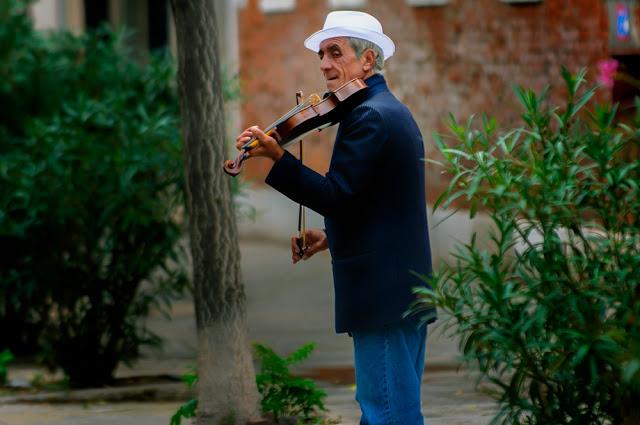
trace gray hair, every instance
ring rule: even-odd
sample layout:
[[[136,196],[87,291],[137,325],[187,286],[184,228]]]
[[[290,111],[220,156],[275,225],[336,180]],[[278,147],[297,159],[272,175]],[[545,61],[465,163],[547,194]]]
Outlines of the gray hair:
[[[384,64],[384,58],[382,50],[379,46],[375,44],[370,41],[364,39],[353,37],[347,37],[349,42],[351,46],[355,52],[357,58],[361,58],[366,50],[371,49],[375,53],[376,59],[374,67],[374,72],[378,72],[382,71]]]

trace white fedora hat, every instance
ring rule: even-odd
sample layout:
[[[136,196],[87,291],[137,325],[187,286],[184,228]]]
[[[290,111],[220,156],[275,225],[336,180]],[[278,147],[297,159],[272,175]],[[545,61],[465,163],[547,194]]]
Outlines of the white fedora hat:
[[[315,52],[319,52],[319,47],[322,42],[327,39],[337,37],[354,37],[367,40],[375,44],[381,48],[385,60],[392,56],[395,51],[395,46],[392,40],[383,33],[381,23],[374,17],[366,13],[357,11],[336,11],[328,13],[322,30],[316,32],[307,38],[304,42],[305,47]]]

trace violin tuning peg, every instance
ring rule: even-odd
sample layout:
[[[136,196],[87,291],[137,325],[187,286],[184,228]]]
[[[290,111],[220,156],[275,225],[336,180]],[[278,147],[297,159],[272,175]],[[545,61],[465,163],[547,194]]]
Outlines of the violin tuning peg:
[[[311,105],[316,105],[320,103],[321,102],[321,98],[320,97],[317,93],[314,93],[309,96],[308,101]]]

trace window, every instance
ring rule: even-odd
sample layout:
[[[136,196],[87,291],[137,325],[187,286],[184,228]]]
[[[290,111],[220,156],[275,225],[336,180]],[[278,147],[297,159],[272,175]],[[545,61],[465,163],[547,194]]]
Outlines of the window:
[[[41,1],[31,3],[30,8],[31,14],[33,18],[35,27],[40,30],[53,29],[58,29],[64,26],[64,5],[58,1],[52,0],[39,0]]]
[[[94,29],[100,26],[101,24],[109,22],[108,9],[108,4],[107,0],[85,0],[84,3],[85,21],[85,25],[86,29]]]
[[[618,73],[628,78],[628,81],[622,78],[616,78],[613,80],[612,95],[612,103],[619,103],[619,109],[622,114],[627,114],[632,117],[635,113],[635,101],[636,97],[640,96],[640,88],[634,82],[640,78],[640,55],[622,55],[612,57],[618,61]]]
[[[364,7],[366,4],[366,0],[329,0],[328,4],[331,9],[356,9]]]
[[[442,6],[447,4],[450,3],[450,0],[406,0],[407,4],[418,7],[425,6]]]
[[[149,50],[153,50],[166,47],[168,43],[169,22],[168,11],[169,5],[167,0],[148,2],[147,14],[148,18],[148,44]]]
[[[295,0],[261,0],[259,6],[260,4],[260,10],[264,13],[276,13],[289,12],[295,10]]]

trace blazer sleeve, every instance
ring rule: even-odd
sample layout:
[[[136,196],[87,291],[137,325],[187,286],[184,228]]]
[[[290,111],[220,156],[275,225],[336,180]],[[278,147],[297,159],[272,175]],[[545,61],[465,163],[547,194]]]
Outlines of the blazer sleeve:
[[[336,140],[329,170],[327,174],[323,176],[300,163],[295,157],[288,152],[273,166],[265,181],[269,185],[294,201],[302,204],[326,217],[337,213],[345,208],[349,208],[362,192],[368,189],[377,167],[380,163],[379,158],[387,138],[380,113],[369,107],[360,105],[351,112],[350,117],[355,117],[349,122],[343,123],[340,133]]]

